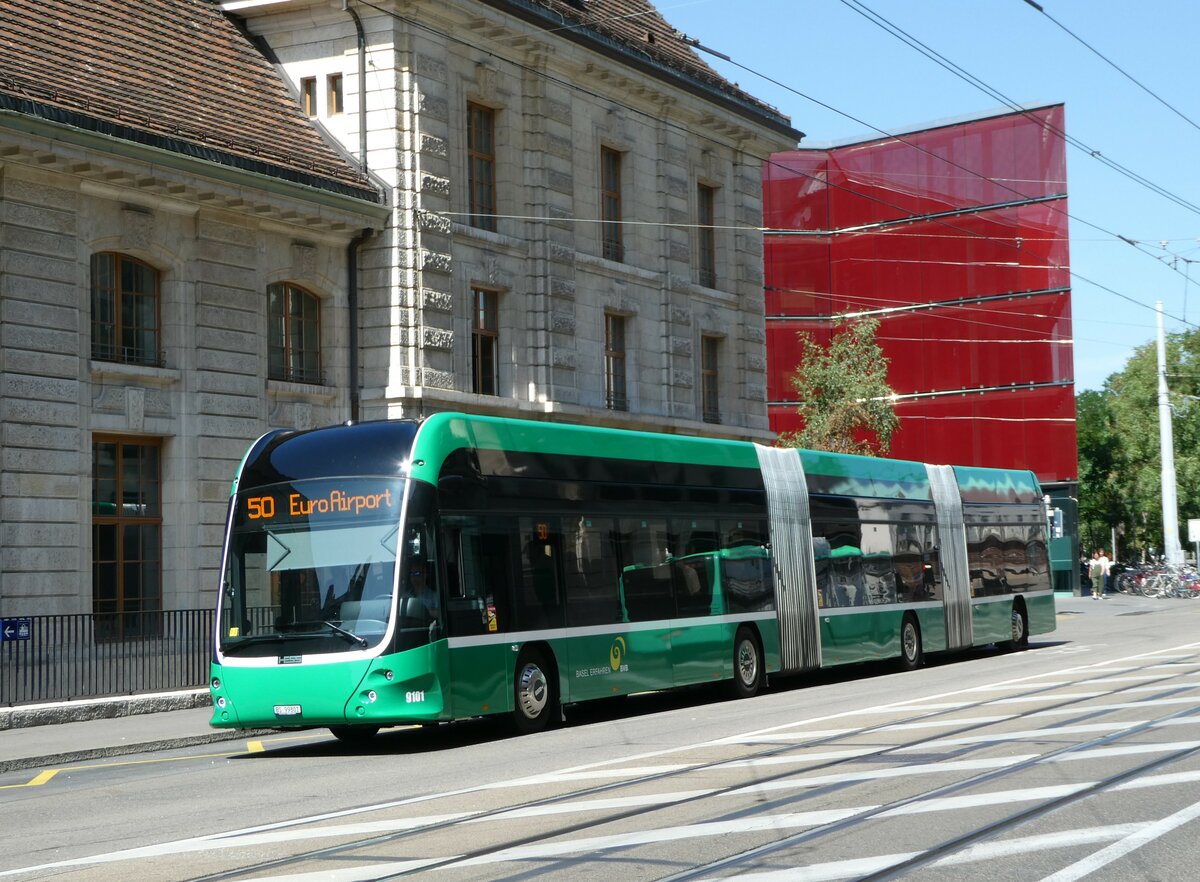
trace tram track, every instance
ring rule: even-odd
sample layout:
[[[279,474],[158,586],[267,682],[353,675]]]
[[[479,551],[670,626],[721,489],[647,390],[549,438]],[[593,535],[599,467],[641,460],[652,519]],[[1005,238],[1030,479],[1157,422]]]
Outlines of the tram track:
[[[707,877],[716,872],[736,868],[767,856],[896,812],[907,806],[941,798],[1027,770],[1038,765],[1054,762],[1057,757],[1107,745],[1142,733],[1166,721],[1193,713],[1194,707],[1148,721],[1143,721],[1124,730],[1076,744],[992,771],[979,774],[912,797],[879,806],[844,820],[814,828],[761,847],[677,874],[666,877],[659,882],[680,882]],[[1178,750],[1094,782],[1074,792],[1055,797],[969,832],[949,839],[932,847],[920,856],[867,876],[859,877],[858,882],[880,882],[897,877],[904,872],[930,863],[974,843],[1032,820],[1171,763],[1200,753],[1199,745]]]
[[[868,736],[911,723],[930,721],[994,705],[998,701],[1015,702],[1081,683],[1056,682],[999,699],[989,697],[948,708],[936,709],[795,743],[789,742],[754,751],[735,760],[721,759],[637,776],[478,812],[435,824],[419,826],[309,851],[199,877],[195,882],[223,882],[274,870],[281,870],[324,859],[345,858],[357,851],[400,843],[433,831],[480,823],[516,813],[534,811],[568,803],[585,803],[589,798],[606,796],[639,786],[680,780],[685,775],[728,767],[732,763],[745,764],[826,746],[850,737]],[[675,807],[717,798],[808,773],[837,768],[852,763],[879,761],[934,741],[925,735],[850,756],[802,766],[803,758],[774,774],[757,777],[755,781],[717,788],[675,801],[661,801],[620,811],[604,812],[573,823],[559,824],[535,834],[514,837],[471,851],[421,865],[420,872],[452,866],[500,852],[527,847],[601,826],[647,816],[668,806]],[[861,817],[857,816],[822,827],[810,829],[761,848],[776,850],[832,833],[919,799],[934,798],[1014,774],[1056,755],[1113,743],[1192,712],[1190,707],[1139,724],[1018,763],[987,771],[920,795],[879,807]],[[1072,801],[1070,796],[1026,809],[997,824],[997,829],[969,834],[940,846],[945,854],[1023,822]],[[1096,785],[1088,794],[1181,758],[1200,749],[1196,748],[1160,757]],[[755,849],[669,878],[694,879],[727,866],[743,865],[761,854]],[[1097,697],[1092,694],[1071,698],[1023,713],[1005,716],[1004,722],[1057,710],[1067,710]],[[1061,673],[1065,674],[1087,672],[1103,666],[1111,676],[1136,676],[1153,665],[1130,665],[1111,671],[1121,660]],[[1190,673],[1183,671],[1161,677],[1162,695],[1173,695],[1187,690],[1200,688],[1200,684],[1172,683]],[[821,787],[778,801],[774,805],[793,805],[831,791],[829,787]],[[991,743],[968,744],[939,758],[951,762]],[[1148,685],[1134,683],[1104,693],[1116,697],[1148,689]],[[938,740],[978,730],[976,722],[939,733]],[[1102,709],[1091,711],[1085,708],[1079,717],[1062,721],[1062,726],[1108,712]],[[465,794],[486,788],[474,788],[449,794],[437,794],[414,802]],[[688,747],[692,749],[731,743],[727,738]],[[1200,660],[1199,653],[1174,662],[1183,665]],[[416,870],[379,876],[383,879],[400,878]],[[380,809],[369,806],[339,814],[349,814]],[[297,827],[307,822],[301,818],[286,826]],[[1144,659],[1156,664],[1162,661],[1161,656]],[[522,779],[514,779],[512,786],[520,786]],[[271,825],[271,829],[278,829],[283,825]],[[848,780],[842,787],[856,783]]]

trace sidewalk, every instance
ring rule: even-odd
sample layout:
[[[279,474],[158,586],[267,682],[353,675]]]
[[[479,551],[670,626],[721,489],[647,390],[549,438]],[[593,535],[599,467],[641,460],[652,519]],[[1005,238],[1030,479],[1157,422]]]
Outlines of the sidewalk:
[[[211,713],[207,689],[183,692],[70,702],[0,709],[0,773],[21,769],[53,767],[92,759],[254,737],[255,732],[211,728],[208,724]]]

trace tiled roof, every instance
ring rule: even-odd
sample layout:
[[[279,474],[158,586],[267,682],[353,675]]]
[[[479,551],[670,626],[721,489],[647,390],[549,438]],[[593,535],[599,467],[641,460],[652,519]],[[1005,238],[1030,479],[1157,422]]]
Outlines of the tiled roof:
[[[545,8],[564,21],[577,23],[587,30],[616,41],[635,54],[640,54],[713,89],[778,128],[790,128],[790,120],[775,108],[745,92],[712,69],[693,48],[682,40],[678,32],[662,15],[649,0],[506,0],[490,0],[493,5],[515,7],[532,6]]]
[[[380,198],[365,176],[322,137],[306,117],[274,68],[212,0],[0,0],[0,108],[36,115],[127,139],[373,201]]]

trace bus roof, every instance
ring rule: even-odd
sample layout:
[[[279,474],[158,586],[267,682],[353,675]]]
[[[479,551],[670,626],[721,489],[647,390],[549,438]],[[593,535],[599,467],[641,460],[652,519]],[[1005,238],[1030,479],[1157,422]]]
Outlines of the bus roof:
[[[1039,484],[1033,471],[1014,471],[988,468],[955,466],[954,470],[964,503],[1017,503],[1026,504],[1040,502],[1043,497]]]
[[[269,433],[257,442],[240,472],[244,485],[328,475],[335,461],[340,474],[400,474],[407,468],[411,476],[436,485],[446,458],[457,449],[466,448],[740,469],[759,471],[757,446],[751,442],[520,419],[446,412],[432,415],[420,423],[409,421],[382,421],[330,427],[304,432]],[[932,498],[926,466],[920,462],[797,449],[812,494],[893,499],[928,500]],[[956,466],[954,470],[965,503],[1034,503],[1043,497],[1033,472]]]
[[[444,459],[454,450],[462,447],[672,463],[682,463],[759,470],[756,446],[749,442],[455,413],[438,413],[426,419],[417,438],[411,475],[436,484]],[[801,457],[812,493],[903,499],[931,499],[925,465],[916,462],[813,451],[795,451]]]

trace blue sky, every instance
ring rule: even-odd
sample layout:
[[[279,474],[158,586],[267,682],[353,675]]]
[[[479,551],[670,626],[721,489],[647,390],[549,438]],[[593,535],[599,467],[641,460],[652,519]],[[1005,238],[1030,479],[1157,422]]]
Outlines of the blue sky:
[[[750,93],[780,109],[815,144],[910,131],[941,120],[1004,111],[1004,104],[933,62],[862,15],[859,8],[875,12],[1017,104],[1065,103],[1067,135],[1196,208],[1184,207],[1113,170],[1083,150],[1067,147],[1076,390],[1099,389],[1109,375],[1122,369],[1135,347],[1155,339],[1155,301],[1163,301],[1167,332],[1200,325],[1200,90],[1196,87],[1200,2],[1185,0],[1133,4],[1104,0],[1048,0],[1040,5],[1051,18],[1019,0],[660,0],[656,7],[675,28],[731,58],[739,67],[705,55],[715,69]],[[1149,90],[1153,97],[1058,26],[1063,26]],[[837,109],[832,112],[797,92]]]

